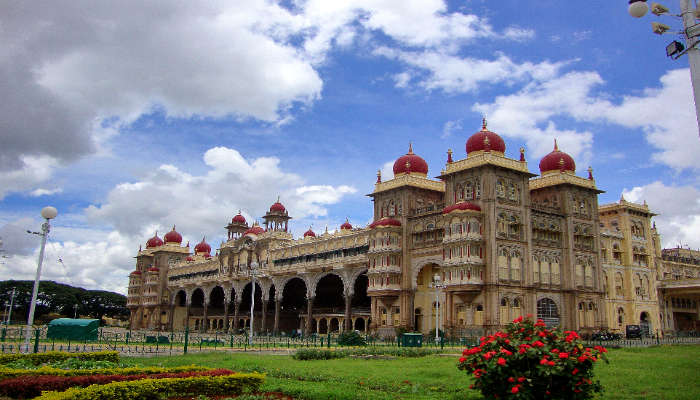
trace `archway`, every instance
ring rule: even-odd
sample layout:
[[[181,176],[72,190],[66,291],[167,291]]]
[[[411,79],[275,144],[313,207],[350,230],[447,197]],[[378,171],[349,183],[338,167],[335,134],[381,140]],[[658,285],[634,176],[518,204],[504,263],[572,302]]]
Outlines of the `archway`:
[[[303,279],[296,277],[286,282],[282,290],[282,300],[280,310],[280,323],[279,328],[281,332],[295,332],[300,328],[301,322],[301,316],[305,314],[307,309],[307,288]]]
[[[352,308],[358,311],[363,310],[369,310],[371,306],[371,298],[367,294],[367,292],[369,281],[366,271],[365,271],[356,278],[353,286],[354,292],[351,303]]]
[[[422,329],[422,312],[421,308],[416,308],[414,312],[414,328],[415,330],[420,332]]]
[[[176,294],[173,300],[172,314],[171,318],[171,329],[176,330],[184,329],[186,323],[187,317],[187,296],[185,290],[179,290]]]
[[[186,292],[183,290],[179,290],[176,294],[174,302],[175,307],[186,307],[187,303],[186,302]]]
[[[365,329],[365,323],[364,318],[357,318],[355,321],[354,328],[355,330],[360,331],[364,331]]]
[[[640,328],[643,335],[650,336],[651,331],[652,327],[651,326],[651,322],[649,314],[646,312],[642,312],[640,315]]]
[[[240,307],[240,314],[246,315],[250,316],[251,298],[252,290],[251,288],[252,286],[250,282],[244,286],[242,293],[242,297]],[[254,324],[255,322],[254,330],[258,327],[260,323],[259,318],[259,314],[262,309],[262,289],[256,281],[255,286],[255,290],[254,297],[255,295],[254,306],[254,313],[258,315],[255,319]],[[248,318],[245,323],[248,327],[250,324],[250,318]]]
[[[419,332],[428,333],[434,329],[435,317],[434,313],[435,309],[435,291],[431,286],[435,274],[440,274],[441,272],[439,265],[432,263],[428,263],[421,267],[416,276],[415,285],[416,291],[414,297],[414,314],[411,320],[414,325],[414,329]],[[440,303],[444,302],[444,293],[440,293]],[[432,314],[429,310],[433,310]],[[420,312],[418,315],[416,312]]]
[[[559,316],[558,309],[555,302],[549,298],[543,298],[537,302],[537,315],[538,319],[542,319],[548,328],[554,327],[559,325]]]
[[[316,295],[314,303],[314,308],[319,311],[324,312],[337,312],[344,313],[343,309],[345,302],[343,295],[344,291],[343,281],[338,275],[331,273],[321,278],[316,285]]]
[[[332,332],[338,332],[339,330],[339,322],[338,318],[333,318],[330,320],[329,331]]]
[[[318,334],[324,334],[328,333],[328,329],[327,320],[324,318],[320,318],[318,321]]]

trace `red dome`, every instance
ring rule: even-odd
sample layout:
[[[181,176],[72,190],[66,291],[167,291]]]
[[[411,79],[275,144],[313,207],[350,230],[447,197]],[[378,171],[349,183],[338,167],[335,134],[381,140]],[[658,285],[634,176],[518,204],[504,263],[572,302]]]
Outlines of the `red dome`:
[[[428,171],[428,166],[424,159],[417,155],[413,153],[411,144],[409,144],[409,150],[407,154],[398,158],[395,162],[393,166],[393,172],[395,176],[400,174],[411,173],[418,173],[427,175]]]
[[[240,211],[239,212],[236,216],[233,217],[232,222],[235,223],[245,224],[246,222],[246,220],[242,215]]]
[[[209,254],[211,251],[211,246],[207,243],[206,242],[204,237],[201,242],[196,245],[194,249],[195,250],[195,254]]]
[[[370,227],[368,228],[373,228],[381,226],[401,226],[401,222],[397,220],[392,218],[386,217],[374,222],[368,226]]]
[[[316,237],[316,235],[312,230],[310,227],[309,230],[305,232],[303,236],[304,238],[309,237]]]
[[[182,242],[182,236],[176,231],[175,230],[175,226],[173,226],[172,230],[165,235],[164,238],[165,243],[178,243],[178,244]]]
[[[157,267],[151,267],[147,269],[149,270],[147,271],[152,272],[159,272],[159,268]]]
[[[353,228],[352,226],[346,218],[346,222],[341,225],[340,228],[342,230],[351,230]]]
[[[147,240],[146,247],[148,248],[152,248],[162,246],[164,243],[158,236],[156,231],[155,236]]]
[[[129,274],[132,275],[141,275],[141,271],[136,270],[134,271],[133,271]]]
[[[255,235],[259,235],[265,232],[265,230],[261,227],[257,225],[254,225],[254,226],[250,228],[243,233],[243,236],[250,234]]]
[[[551,171],[566,171],[575,172],[576,168],[573,158],[569,155],[559,150],[555,138],[554,150],[542,158],[539,164],[540,172],[543,173]]]
[[[475,133],[466,141],[466,152],[469,154],[475,151],[492,151],[504,153],[506,148],[505,143],[499,135],[486,129],[486,121],[484,118],[481,131]]]
[[[272,212],[280,212],[282,213],[286,211],[285,207],[281,204],[278,196],[278,201],[271,205],[269,211]]]
[[[444,208],[442,212],[444,214],[449,214],[449,213],[457,210],[464,211],[468,210],[475,211],[481,211],[481,207],[476,204],[475,204],[468,202],[460,202],[453,205]]]
[[[190,256],[189,255],[186,259],[186,261],[194,261],[194,258]]]

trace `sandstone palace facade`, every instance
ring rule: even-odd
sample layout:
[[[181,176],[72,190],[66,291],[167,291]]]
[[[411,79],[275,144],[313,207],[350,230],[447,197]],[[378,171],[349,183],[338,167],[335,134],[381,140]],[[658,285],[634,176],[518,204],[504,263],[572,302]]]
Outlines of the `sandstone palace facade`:
[[[129,275],[128,302],[132,328],[220,331],[249,327],[252,302],[256,331],[324,333],[353,329],[392,336],[397,328],[427,332],[434,331],[438,312],[440,328],[454,335],[467,335],[496,330],[519,315],[534,314],[549,324],[586,332],[607,329],[620,332],[628,324],[640,324],[652,333],[677,329],[673,322],[682,308],[675,308],[674,291],[691,289],[683,302],[691,316],[685,327],[696,328],[698,309],[691,281],[700,279],[700,265],[693,264],[695,254],[685,259],[689,275],[675,280],[664,263],[649,207],[624,201],[599,207],[598,190],[589,167],[587,177],[577,177],[574,159],[556,147],[539,162],[540,175],[530,173],[522,148],[519,159],[506,158],[503,138],[487,129],[486,123],[466,141],[466,158],[456,160],[448,150],[446,165],[437,178],[428,178],[428,164],[411,149],[393,163],[394,178],[383,181],[379,172],[373,193],[374,223],[357,229],[346,221],[336,232],[317,234],[310,229],[297,240],[288,231],[289,213],[277,199],[263,218],[265,226],[249,225],[240,212],[226,225],[227,238],[214,253],[204,239],[191,251],[175,228],[161,239],[156,234],[136,256],[136,270]],[[684,281],[677,289],[668,283]]]

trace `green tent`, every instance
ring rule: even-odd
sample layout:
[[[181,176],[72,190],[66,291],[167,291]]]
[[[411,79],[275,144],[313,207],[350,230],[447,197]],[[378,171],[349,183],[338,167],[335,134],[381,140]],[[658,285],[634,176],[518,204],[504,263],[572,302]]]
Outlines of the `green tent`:
[[[82,341],[87,340],[97,340],[98,337],[99,319],[82,319],[60,318],[52,320],[48,325],[47,339],[56,339]]]

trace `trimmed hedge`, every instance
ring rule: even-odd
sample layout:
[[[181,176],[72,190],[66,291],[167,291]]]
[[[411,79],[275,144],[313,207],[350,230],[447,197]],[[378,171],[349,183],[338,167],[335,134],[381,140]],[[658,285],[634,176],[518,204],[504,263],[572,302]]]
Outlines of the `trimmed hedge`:
[[[86,387],[93,384],[103,385],[114,382],[129,381],[148,379],[179,378],[186,378],[196,376],[212,376],[231,375],[236,372],[226,369],[217,369],[206,371],[196,371],[173,373],[141,374],[127,375],[96,375],[74,376],[24,376],[0,381],[0,396],[7,396],[15,398],[32,398],[41,395],[42,391],[63,391],[72,387]]]
[[[138,367],[116,368],[84,369],[69,369],[69,370],[50,367],[41,367],[37,369],[13,369],[0,367],[0,380],[24,376],[47,376],[45,375],[71,377],[69,376],[102,375],[124,375],[147,374],[170,373],[177,373],[201,371],[207,371],[213,369],[208,367],[193,365],[188,366],[167,367]]]
[[[39,365],[45,363],[56,362],[65,360],[69,358],[75,358],[87,361],[100,361],[119,362],[119,353],[115,351],[85,352],[81,353],[72,353],[55,351],[53,352],[22,354],[18,353],[0,355],[0,365],[20,360],[27,360],[31,362],[35,365]]]
[[[45,392],[35,399],[48,400],[153,400],[177,396],[198,395],[212,396],[217,395],[235,395],[257,391],[264,380],[264,375],[256,373],[207,377],[148,379],[136,381],[115,382],[103,385],[93,385],[86,388],[72,388],[62,392]]]

